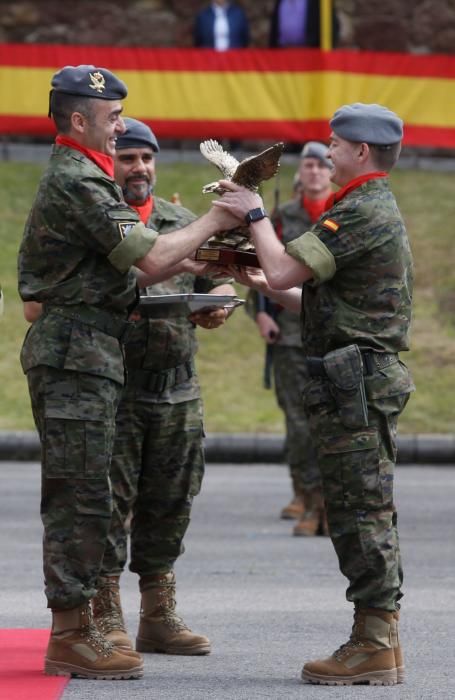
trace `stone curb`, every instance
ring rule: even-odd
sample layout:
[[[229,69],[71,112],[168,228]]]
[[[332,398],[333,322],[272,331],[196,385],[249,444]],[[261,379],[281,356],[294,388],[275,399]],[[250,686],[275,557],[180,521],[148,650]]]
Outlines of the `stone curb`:
[[[283,461],[284,435],[257,433],[212,433],[207,436],[205,442],[206,461],[212,463],[279,463]],[[416,435],[398,435],[398,464],[443,464],[455,466],[455,434],[420,434]],[[33,431],[20,431],[12,432],[0,431],[0,460],[17,461],[40,461],[40,446],[37,433]]]

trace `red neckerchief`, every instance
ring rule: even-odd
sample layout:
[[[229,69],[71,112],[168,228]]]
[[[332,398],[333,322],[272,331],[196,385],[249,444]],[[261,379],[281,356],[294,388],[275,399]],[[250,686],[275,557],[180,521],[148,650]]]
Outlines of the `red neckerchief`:
[[[315,199],[310,199],[304,195],[302,195],[301,202],[301,206],[306,210],[309,215],[311,222],[313,223],[317,221],[326,209],[326,204],[327,200],[325,198],[314,200]]]
[[[55,140],[56,144],[64,146],[80,151],[90,159],[110,177],[114,179],[114,165],[113,158],[110,156],[94,150],[86,148],[71,138],[63,135],[58,135]]]
[[[136,210],[140,217],[141,221],[146,225],[152,212],[154,204],[153,196],[150,195],[148,199],[146,200],[144,204],[140,205],[134,204],[130,204],[131,207]]]
[[[373,179],[387,177],[389,173],[381,171],[377,171],[362,175],[350,181],[336,192],[329,196],[325,205],[326,210],[330,209],[335,204],[343,199],[346,195],[366,182]]]

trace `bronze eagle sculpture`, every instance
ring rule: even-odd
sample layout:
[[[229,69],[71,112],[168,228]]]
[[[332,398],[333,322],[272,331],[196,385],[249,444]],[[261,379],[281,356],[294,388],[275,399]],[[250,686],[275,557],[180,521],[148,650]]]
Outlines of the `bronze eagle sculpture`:
[[[203,156],[217,167],[221,171],[223,178],[257,192],[260,183],[273,177],[278,172],[280,159],[284,146],[282,142],[277,143],[258,154],[239,161],[225,150],[216,140],[206,140],[200,144],[200,150]],[[248,226],[240,226],[232,230],[216,234],[206,243],[211,247],[227,247],[245,251],[251,251],[255,249],[249,239]],[[225,191],[217,181],[205,185],[202,190],[203,193],[214,193],[222,195]]]

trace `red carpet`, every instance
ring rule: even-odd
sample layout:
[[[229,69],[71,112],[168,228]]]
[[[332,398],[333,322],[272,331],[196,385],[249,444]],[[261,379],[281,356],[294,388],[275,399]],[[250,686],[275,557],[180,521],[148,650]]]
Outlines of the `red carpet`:
[[[0,700],[58,700],[61,696],[65,687],[69,680],[67,677],[45,676],[43,672],[44,657],[49,635],[49,630],[39,629],[0,629]]]

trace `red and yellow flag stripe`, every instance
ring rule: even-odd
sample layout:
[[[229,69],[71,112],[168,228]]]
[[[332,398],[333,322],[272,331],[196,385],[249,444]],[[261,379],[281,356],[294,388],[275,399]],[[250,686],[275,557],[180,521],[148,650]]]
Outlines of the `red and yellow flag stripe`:
[[[450,97],[455,87],[455,56],[427,56],[338,50],[322,51],[307,49],[276,50],[258,49],[217,52],[209,50],[125,48],[78,46],[0,44],[0,133],[21,134],[53,134],[53,122],[47,118],[48,98],[51,77],[61,66],[88,63],[112,69],[127,83],[129,90],[123,113],[147,121],[161,138],[259,138],[301,142],[310,139],[326,139],[329,134],[328,120],[340,105],[353,102],[380,103],[397,112],[405,122],[404,142],[409,145],[455,148],[455,101]]]

